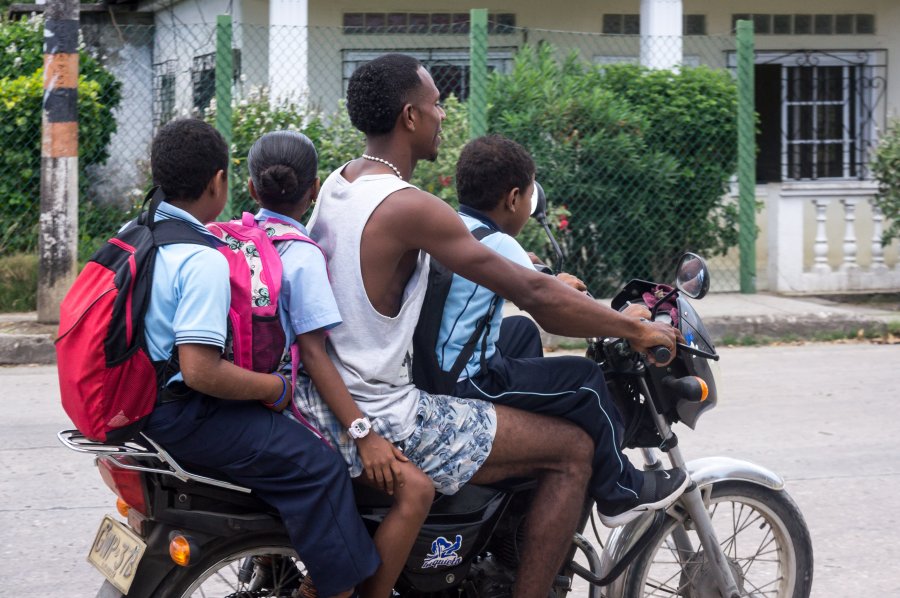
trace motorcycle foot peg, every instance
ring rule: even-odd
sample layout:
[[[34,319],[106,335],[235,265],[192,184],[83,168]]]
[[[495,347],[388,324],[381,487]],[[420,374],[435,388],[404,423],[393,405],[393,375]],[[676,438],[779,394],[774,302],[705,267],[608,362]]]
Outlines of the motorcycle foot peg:
[[[572,578],[568,576],[561,575],[557,575],[553,583],[553,588],[560,588],[566,591],[571,591],[572,587]]]

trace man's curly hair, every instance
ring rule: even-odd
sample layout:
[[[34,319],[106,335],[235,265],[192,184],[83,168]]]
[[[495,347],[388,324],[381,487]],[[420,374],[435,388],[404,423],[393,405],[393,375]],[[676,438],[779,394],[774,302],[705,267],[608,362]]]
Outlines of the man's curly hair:
[[[396,53],[390,53],[377,58],[361,66],[354,72],[349,81],[347,95],[347,108],[352,124],[364,134],[377,136],[391,132],[404,105],[409,102],[411,94],[422,84],[417,70],[422,66],[418,60],[410,56]]]

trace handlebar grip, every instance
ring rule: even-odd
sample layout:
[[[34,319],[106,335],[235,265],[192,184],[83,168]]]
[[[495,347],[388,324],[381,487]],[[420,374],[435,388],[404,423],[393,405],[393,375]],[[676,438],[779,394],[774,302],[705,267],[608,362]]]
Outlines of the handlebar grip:
[[[667,347],[663,346],[656,346],[651,348],[649,352],[657,363],[662,364],[669,362],[672,356],[671,352]]]

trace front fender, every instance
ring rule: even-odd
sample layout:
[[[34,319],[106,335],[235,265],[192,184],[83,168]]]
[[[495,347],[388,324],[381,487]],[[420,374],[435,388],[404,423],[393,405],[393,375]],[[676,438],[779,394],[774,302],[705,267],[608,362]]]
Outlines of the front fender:
[[[702,488],[721,481],[745,481],[775,490],[783,490],[785,481],[777,474],[766,468],[750,462],[726,457],[715,456],[696,459],[688,462],[686,466],[692,480],[698,487]],[[610,572],[649,526],[653,514],[646,514],[622,526],[614,529],[609,536],[606,549],[602,551],[600,561],[600,572]],[[609,596],[620,596],[622,589],[620,586],[624,578],[620,575],[609,587]]]

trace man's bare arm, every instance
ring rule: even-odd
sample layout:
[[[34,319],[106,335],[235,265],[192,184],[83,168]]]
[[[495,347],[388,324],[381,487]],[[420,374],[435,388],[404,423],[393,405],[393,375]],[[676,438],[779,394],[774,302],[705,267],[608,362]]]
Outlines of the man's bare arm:
[[[391,228],[397,242],[404,244],[408,250],[422,249],[456,273],[501,295],[532,315],[542,328],[554,334],[576,337],[611,336],[628,338],[639,351],[658,345],[666,346],[674,352],[675,332],[670,326],[645,323],[637,318],[622,314],[597,302],[555,278],[520,266],[484,246],[473,237],[452,208],[434,196],[418,190],[407,190],[397,193],[390,205]]]

